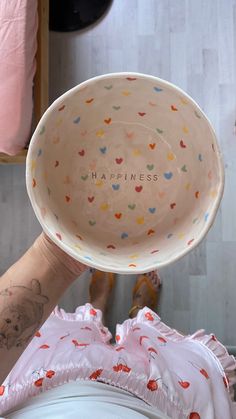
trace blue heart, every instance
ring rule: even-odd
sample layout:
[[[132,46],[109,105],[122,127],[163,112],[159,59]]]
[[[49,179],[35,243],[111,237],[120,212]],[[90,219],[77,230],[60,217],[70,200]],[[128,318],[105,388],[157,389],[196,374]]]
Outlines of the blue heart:
[[[202,156],[200,153],[198,156],[199,161],[202,162],[203,161]]]
[[[154,89],[156,92],[160,92],[164,90],[160,88],[155,86]]]
[[[121,238],[124,239],[128,237],[128,234],[124,232],[124,233],[121,234]]]
[[[72,121],[76,124],[79,124],[80,122],[80,117],[77,117],[77,118]]]
[[[164,173],[164,177],[168,180],[170,180],[172,178],[173,174],[172,172],[166,172],[168,173]]]
[[[113,191],[114,190],[119,190],[120,186],[119,184],[112,184]]]
[[[105,154],[107,149],[107,147],[104,147],[100,148],[101,153]]]
[[[38,158],[42,153],[42,149],[39,149],[38,152],[37,156],[38,154]]]
[[[149,212],[153,214],[155,213],[156,209],[154,206],[153,208],[149,208]]]
[[[206,222],[209,216],[209,213],[206,213],[204,218],[205,220]]]
[[[89,256],[84,256],[86,259],[91,260],[93,259]]]

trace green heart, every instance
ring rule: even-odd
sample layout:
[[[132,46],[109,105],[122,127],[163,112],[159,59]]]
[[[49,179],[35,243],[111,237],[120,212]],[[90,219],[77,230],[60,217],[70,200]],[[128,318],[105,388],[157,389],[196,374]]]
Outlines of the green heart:
[[[185,164],[181,169],[181,171],[186,172],[187,172],[187,169]]]
[[[163,130],[162,130],[158,128],[156,128],[156,131],[161,134],[163,133]]]
[[[152,169],[153,171],[154,165],[153,164],[149,165],[149,164],[145,167],[147,167],[147,169],[151,171]]]
[[[88,175],[88,174],[84,176],[81,176],[81,179],[85,181],[86,179],[87,181]]]
[[[113,109],[118,111],[121,107],[119,106],[113,106]]]
[[[109,86],[104,86],[104,88],[108,90],[112,89],[113,85],[107,85]]]
[[[198,117],[200,120],[201,118],[201,117],[197,111],[195,110],[194,112],[197,118]]]
[[[129,204],[128,207],[132,210],[134,210],[136,206],[135,204]]]
[[[195,224],[197,222],[198,218],[196,218],[193,220],[193,224]]]
[[[92,227],[93,226],[96,224],[96,221],[91,221],[90,219],[89,223]]]

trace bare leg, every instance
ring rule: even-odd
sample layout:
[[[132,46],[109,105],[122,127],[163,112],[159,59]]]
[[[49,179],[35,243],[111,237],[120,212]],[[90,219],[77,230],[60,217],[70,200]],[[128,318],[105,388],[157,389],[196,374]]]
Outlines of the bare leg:
[[[114,281],[114,274],[109,273],[100,271],[95,269],[92,270],[92,275],[90,283],[89,291],[90,295],[90,302],[93,306],[93,307],[101,310],[103,314],[103,322],[105,325],[105,319],[108,306],[109,298],[111,292],[113,287]]]

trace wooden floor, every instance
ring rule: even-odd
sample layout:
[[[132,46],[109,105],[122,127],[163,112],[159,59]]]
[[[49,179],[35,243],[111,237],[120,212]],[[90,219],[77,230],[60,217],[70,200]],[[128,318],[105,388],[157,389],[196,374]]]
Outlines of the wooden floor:
[[[166,323],[189,334],[199,328],[212,331],[226,344],[236,346],[236,146],[235,124],[236,114],[236,0],[114,0],[108,13],[99,23],[88,30],[66,34],[58,33],[50,33],[50,95],[51,101],[76,84],[93,76],[109,72],[126,71],[135,71],[152,74],[172,82],[182,88],[196,100],[210,119],[216,130],[224,157],[226,174],[226,183],[224,197],[215,223],[207,237],[201,245],[189,255],[161,271],[163,285],[159,312]],[[0,237],[1,271],[5,270],[29,245],[40,230],[27,198],[25,189],[24,166],[0,167],[0,217],[1,222]],[[118,276],[111,300],[109,315],[109,325],[114,330],[114,323],[125,320],[131,300],[131,292],[135,276]],[[84,274],[63,298],[62,305],[70,311],[87,300],[88,274]]]

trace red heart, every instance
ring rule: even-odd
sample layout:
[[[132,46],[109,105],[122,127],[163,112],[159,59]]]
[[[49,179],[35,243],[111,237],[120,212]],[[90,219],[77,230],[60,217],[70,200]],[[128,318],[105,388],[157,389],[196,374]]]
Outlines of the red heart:
[[[115,213],[115,217],[118,219],[120,219],[122,217],[122,213]]]
[[[147,234],[150,235],[155,233],[156,232],[152,229],[149,229]]]
[[[147,388],[152,391],[154,391],[158,389],[158,385],[156,381],[157,380],[149,380],[147,384]]]
[[[64,110],[65,106],[66,105],[63,105],[57,110],[60,111]]]
[[[157,143],[152,143],[148,145],[150,146],[149,147],[153,150],[155,148],[156,144]]]
[[[109,125],[111,122],[112,121],[111,118],[107,118],[109,119],[104,119],[104,122]]]
[[[180,146],[183,148],[186,148],[187,147],[184,143],[182,139],[180,142]]]
[[[36,186],[36,181],[34,177],[32,180],[32,187],[35,188]]]
[[[213,333],[211,336],[211,340],[216,341],[217,341],[216,337]]]
[[[44,378],[41,378],[37,380],[34,382],[34,384],[37,388],[38,387],[42,387],[43,382]]]
[[[36,337],[41,337],[41,334],[38,330],[35,334]]]
[[[173,210],[176,205],[176,203],[171,203],[170,206],[171,210],[172,208]]]
[[[148,313],[145,313],[145,316],[147,320],[152,321],[154,320],[154,318],[150,312],[146,312]]]
[[[50,348],[50,346],[46,344],[44,344],[40,346],[40,349],[46,349]]]
[[[94,198],[94,196],[90,197],[88,197],[88,200],[91,204],[93,202]]]
[[[123,159],[121,158],[116,158],[115,160],[117,164],[121,164],[123,161]]]
[[[94,98],[93,98],[86,100],[86,103],[89,104],[93,102]]]
[[[136,192],[141,192],[143,188],[142,186],[136,186],[135,189]]]
[[[195,194],[196,199],[200,198],[199,197],[200,192],[198,191],[196,191]]]
[[[206,370],[202,368],[201,370],[200,368],[200,373],[207,379],[209,379],[209,376]]]
[[[159,252],[160,251],[156,249],[150,252],[152,254]]]
[[[84,327],[79,328],[82,330],[85,330],[92,331],[92,329],[90,327],[86,326]]]
[[[95,371],[89,376],[89,379],[94,380],[96,380],[101,374],[103,370],[104,369],[99,369]]]
[[[113,245],[111,244],[106,247],[109,249],[113,249],[117,248]]]
[[[65,196],[66,202],[69,202],[70,200],[70,196]]]
[[[194,240],[195,239],[190,239],[192,240],[188,241],[187,245],[191,245],[191,244]]]
[[[143,117],[144,116],[147,114],[144,112],[138,112],[139,116]]]
[[[46,377],[50,379],[55,375],[55,371],[51,370],[48,370],[46,374]]]
[[[127,77],[126,79],[129,81],[135,81],[137,79],[133,77]]]
[[[77,340],[75,339],[73,339],[72,342],[75,346],[75,347],[79,346],[79,344]]]
[[[60,234],[58,233],[56,233],[56,236],[60,239],[58,240],[62,240],[62,238]]]
[[[96,316],[97,315],[97,311],[95,309],[91,308],[90,311],[90,315]]]
[[[58,167],[59,163],[60,162],[56,160],[55,163],[54,167]]]
[[[4,394],[5,390],[5,386],[1,385],[3,386],[0,386],[0,396],[2,396]]]
[[[85,152],[84,149],[80,151],[77,153],[81,156],[84,156]]]
[[[181,386],[182,388],[187,389],[190,385],[190,383],[186,381],[178,381],[178,382]]]
[[[171,109],[174,111],[178,111],[178,109],[174,106],[176,105],[171,105]]]

